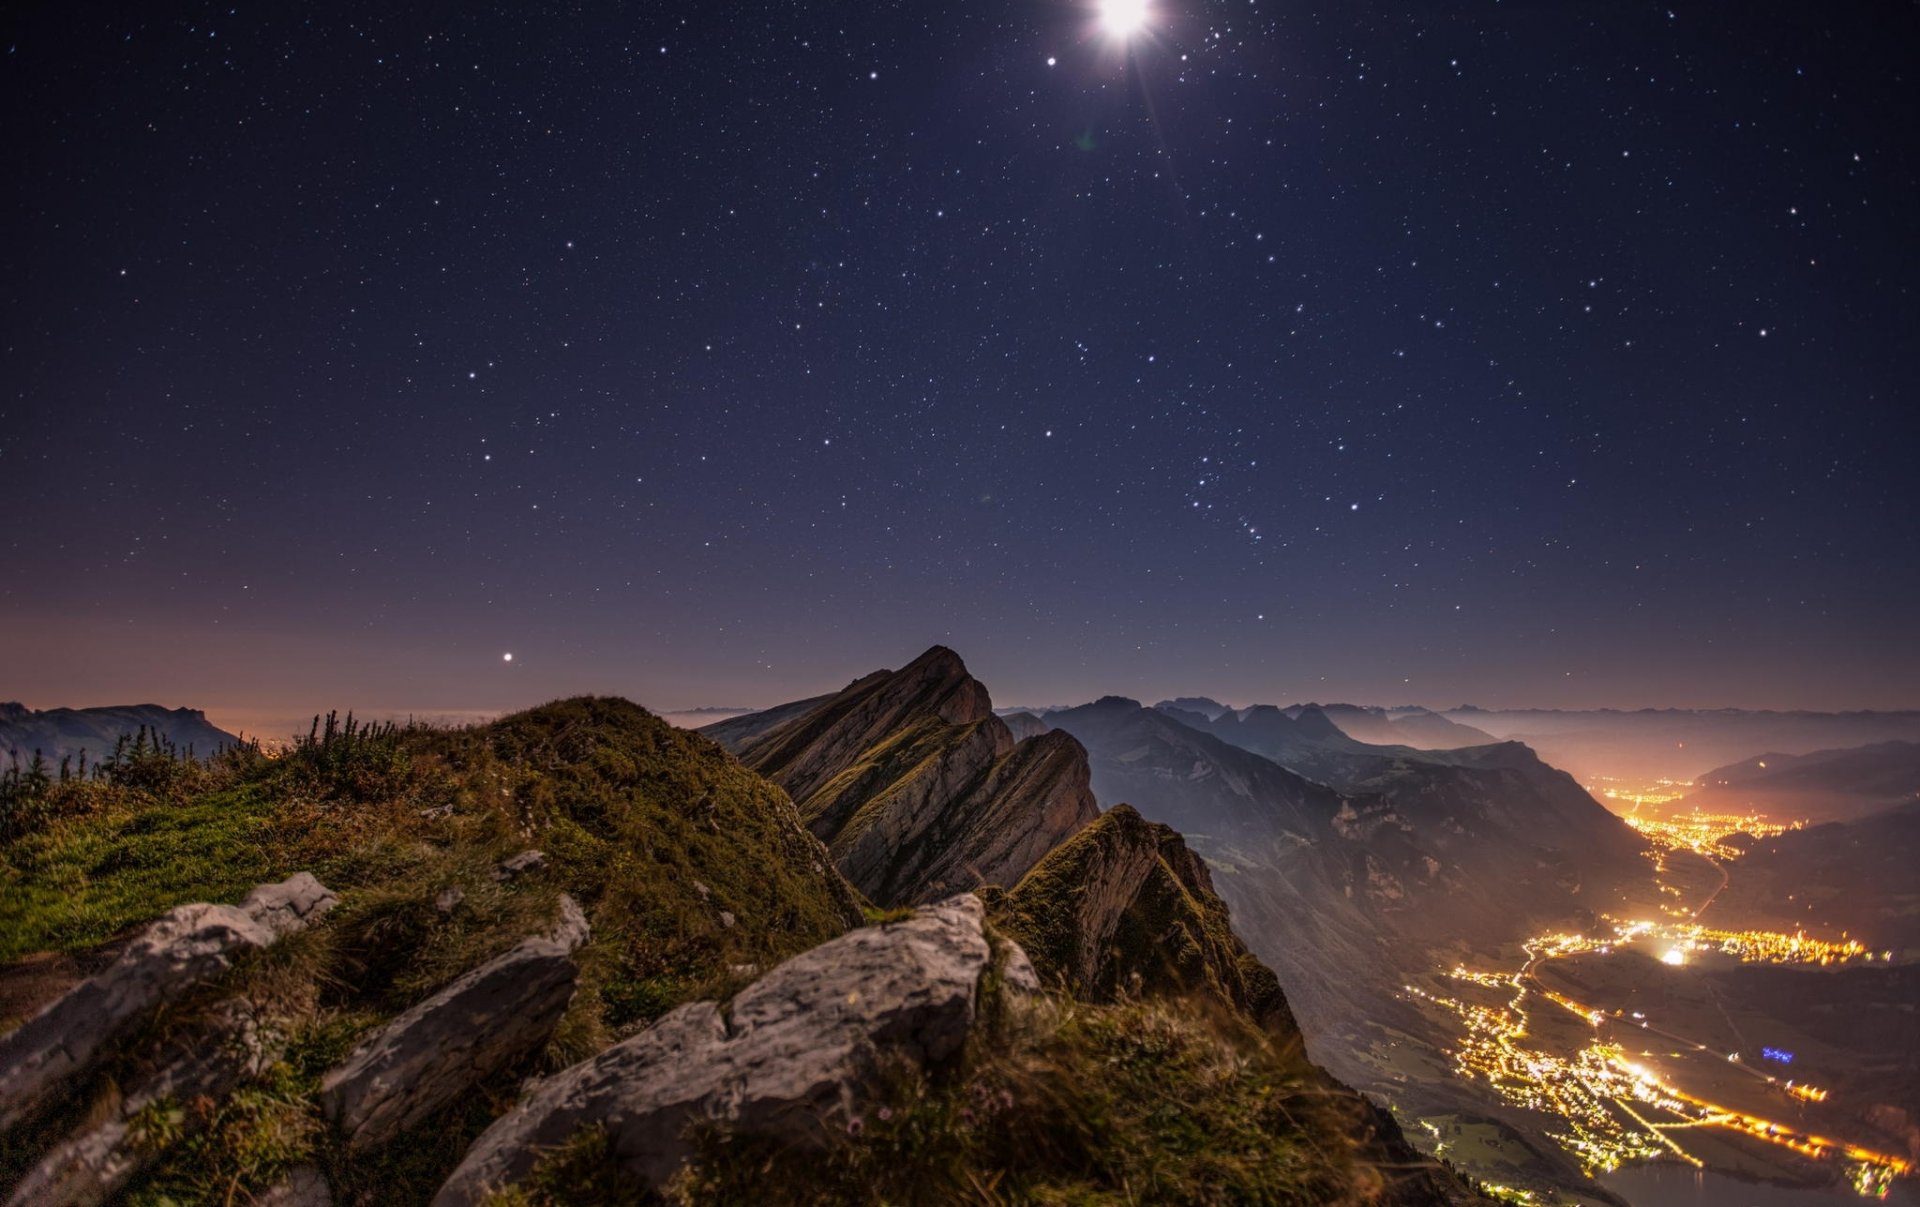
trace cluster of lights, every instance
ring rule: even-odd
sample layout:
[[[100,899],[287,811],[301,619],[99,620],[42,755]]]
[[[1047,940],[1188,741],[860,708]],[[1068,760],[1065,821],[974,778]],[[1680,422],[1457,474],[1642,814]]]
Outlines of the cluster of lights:
[[[1483,1082],[1508,1105],[1552,1114],[1566,1125],[1547,1134],[1573,1154],[1589,1174],[1609,1171],[1629,1162],[1672,1156],[1701,1167],[1671,1133],[1697,1127],[1725,1127],[1813,1158],[1847,1160],[1847,1180],[1860,1194],[1884,1196],[1894,1177],[1912,1171],[1909,1161],[1818,1136],[1689,1095],[1599,1036],[1611,1016],[1537,984],[1530,974],[1544,961],[1638,944],[1652,948],[1666,964],[1685,964],[1697,953],[1718,953],[1745,962],[1829,965],[1876,958],[1861,943],[1844,935],[1837,941],[1776,932],[1719,930],[1699,925],[1684,907],[1662,906],[1671,921],[1609,919],[1601,934],[1550,932],[1525,943],[1526,964],[1517,971],[1454,968],[1446,975],[1470,997],[1472,988],[1499,991],[1503,1002],[1492,1005],[1405,986],[1406,996],[1447,1012],[1458,1021],[1460,1040],[1451,1055],[1460,1074]],[[1654,843],[1648,853],[1658,874],[1666,872],[1666,854],[1688,850],[1716,861],[1737,858],[1742,851],[1725,843],[1736,832],[1767,838],[1805,824],[1777,825],[1759,816],[1693,814],[1664,820],[1626,818]],[[1529,1042],[1526,1003],[1532,993],[1576,1015],[1595,1030],[1595,1038],[1569,1056],[1557,1055]],[[1825,1103],[1829,1091],[1790,1080],[1779,1088],[1801,1102]],[[1532,1202],[1526,1191],[1495,1195],[1512,1202]],[[1661,882],[1662,893],[1678,898],[1685,895]],[[1644,793],[1633,800],[1650,804],[1657,793]]]
[[[1612,777],[1597,777],[1599,783],[1585,785],[1590,794],[1612,801],[1630,803],[1636,810],[1642,806],[1660,807],[1679,799],[1697,787],[1694,782],[1661,778],[1650,784],[1635,784]]]
[[[1737,834],[1746,834],[1758,839],[1770,838],[1805,826],[1806,822],[1798,820],[1786,823],[1775,823],[1758,814],[1708,814],[1693,812],[1658,818],[1635,813],[1622,816],[1626,823],[1661,848],[1686,850],[1720,861],[1734,861],[1744,853],[1742,848],[1728,844],[1727,840]],[[1656,860],[1656,869],[1662,867],[1662,861]]]

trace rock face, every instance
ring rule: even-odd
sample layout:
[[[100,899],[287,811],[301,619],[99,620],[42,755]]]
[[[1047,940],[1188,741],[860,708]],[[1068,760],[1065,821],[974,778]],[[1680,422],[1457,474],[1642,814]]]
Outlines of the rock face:
[[[466,973],[436,994],[406,1011],[359,1045],[346,1061],[323,1078],[320,1100],[324,1112],[339,1126],[351,1151],[376,1149],[422,1121],[495,1072],[533,1052],[547,1041],[574,995],[578,971],[571,954],[590,937],[588,921],[570,897],[560,897],[560,919],[551,933],[527,939],[502,955]]]
[[[777,709],[786,719],[770,726],[727,722],[732,728],[715,736],[744,735],[734,749],[743,763],[787,789],[813,833],[827,843],[841,872],[870,898],[883,905],[932,900],[983,883],[1012,884],[1046,852],[1097,814],[1084,751],[1068,734],[1046,733],[1017,743],[1006,723],[993,715],[987,691],[951,650],[936,646],[899,671],[875,672],[804,712]]]
[[[242,953],[264,947],[311,922],[335,904],[335,896],[309,874],[301,873],[282,883],[257,887],[237,906],[194,904],[179,906],[149,926],[108,968],[73,988],[0,1042],[0,1130],[10,1129],[43,1107],[64,1084],[88,1072],[119,1038],[158,1004],[225,973]]]
[[[246,1003],[233,999],[215,1008],[204,1021],[177,1037],[152,1063],[154,1072],[129,1087],[106,1119],[86,1128],[48,1152],[15,1188],[7,1207],[75,1207],[103,1203],[159,1153],[135,1134],[135,1120],[144,1111],[192,1103],[200,1098],[219,1100],[269,1062],[271,1037],[264,1034]],[[182,1112],[179,1125],[190,1128],[196,1120],[192,1112]]]
[[[1276,977],[1234,936],[1227,908],[1214,890],[1208,867],[1169,826],[1147,822],[1129,806],[1118,804],[1042,860],[1010,891],[995,899],[995,920],[1022,943],[1044,973],[1064,982],[1078,996],[1100,999],[1121,990],[1173,993],[1209,991],[1271,1029],[1290,1035],[1297,1029]]]
[[[782,963],[722,1009],[711,1001],[682,1005],[647,1030],[544,1082],[481,1136],[433,1200],[436,1207],[463,1207],[527,1176],[542,1151],[565,1142],[584,1126],[603,1127],[613,1156],[627,1172],[655,1187],[663,1186],[688,1159],[687,1125],[700,1120],[798,1145],[818,1144],[833,1128],[843,1128],[881,1088],[883,1067],[890,1059],[930,1066],[957,1054],[975,1018],[979,984],[992,959],[978,899],[964,895],[922,910],[908,921],[856,930]]]

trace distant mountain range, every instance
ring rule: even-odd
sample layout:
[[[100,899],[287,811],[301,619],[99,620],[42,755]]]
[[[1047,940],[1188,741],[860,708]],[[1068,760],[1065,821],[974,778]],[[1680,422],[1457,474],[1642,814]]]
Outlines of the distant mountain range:
[[[201,711],[187,708],[171,709],[149,704],[73,709],[32,710],[19,703],[0,702],[0,762],[17,757],[23,762],[29,761],[37,750],[51,765],[69,757],[77,761],[83,752],[90,764],[110,756],[121,736],[133,737],[142,729],[170,743],[182,753],[190,751],[204,758],[241,739],[212,725]]]
[[[1630,710],[1485,710],[1468,706],[1448,711],[1444,716],[1502,738],[1524,741],[1545,759],[1590,784],[1605,776],[1647,782],[1659,779],[1693,780],[1718,767],[1747,759],[1763,751],[1799,754],[1892,741],[1920,741],[1920,711],[1841,712],[1660,709]]]
[[[1771,752],[1715,769],[1698,778],[1701,786],[1680,803],[1705,812],[1728,813],[1760,812],[1778,820],[1800,817],[1815,822],[1856,820],[1902,803],[1920,801],[1920,742],[1893,741],[1846,749],[1822,750],[1800,755]]]

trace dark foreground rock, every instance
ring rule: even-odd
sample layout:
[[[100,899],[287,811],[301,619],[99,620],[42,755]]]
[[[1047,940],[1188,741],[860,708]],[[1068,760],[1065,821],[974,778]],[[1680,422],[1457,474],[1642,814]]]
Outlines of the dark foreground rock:
[[[570,897],[560,896],[560,918],[551,932],[527,939],[500,956],[468,972],[431,997],[409,1009],[361,1043],[345,1062],[324,1076],[320,1100],[324,1113],[339,1126],[351,1151],[374,1149],[419,1123],[497,1071],[544,1046],[573,997],[579,971],[571,955],[591,936],[587,919]]]
[[[235,998],[219,1005],[200,1021],[172,1039],[152,1062],[152,1071],[129,1087],[104,1118],[83,1128],[47,1153],[22,1179],[7,1202],[8,1207],[80,1207],[105,1202],[136,1173],[160,1154],[157,1147],[142,1140],[137,1124],[143,1114],[156,1111],[177,1115],[174,1127],[192,1127],[196,1117],[183,1107],[201,1099],[221,1100],[248,1077],[261,1071],[277,1051],[277,1037],[259,1023],[248,1004]]]
[[[664,1186],[689,1158],[688,1125],[706,1122],[799,1146],[816,1145],[880,1093],[883,1068],[892,1059],[927,1067],[957,1055],[975,1019],[979,986],[992,960],[979,899],[964,895],[924,909],[908,921],[857,930],[782,963],[723,1007],[713,1002],[690,1003],[671,1012],[651,1028],[548,1080],[481,1136],[433,1200],[436,1207],[472,1205],[529,1174],[541,1154],[591,1125],[605,1129],[611,1153],[627,1173],[654,1187]]]

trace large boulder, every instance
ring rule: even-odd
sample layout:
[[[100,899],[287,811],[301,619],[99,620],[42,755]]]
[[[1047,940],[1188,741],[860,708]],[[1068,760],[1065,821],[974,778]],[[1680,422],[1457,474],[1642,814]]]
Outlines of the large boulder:
[[[176,1110],[179,1126],[192,1126],[200,1116],[185,1107],[199,1099],[221,1100],[246,1078],[259,1072],[273,1057],[275,1036],[260,1025],[248,1003],[231,998],[213,1009],[204,1019],[174,1036],[147,1064],[149,1072],[133,1081],[104,1117],[87,1125],[46,1153],[15,1187],[6,1207],[88,1207],[107,1201],[139,1170],[160,1154],[161,1149],[143,1140],[136,1125],[143,1111]]]
[[[90,1070],[130,1028],[159,1004],[225,974],[242,954],[265,947],[314,920],[333,906],[337,898],[312,876],[302,872],[281,883],[257,887],[237,906],[199,903],[179,906],[146,928],[109,967],[69,990],[0,1042],[0,1132],[38,1112],[62,1088]]]
[[[419,1123],[492,1074],[532,1053],[547,1041],[574,995],[578,971],[571,955],[591,934],[586,918],[569,896],[560,896],[560,919],[550,933],[528,938],[504,954],[468,972],[431,997],[409,1009],[361,1043],[345,1062],[324,1076],[320,1099],[324,1111],[340,1128],[351,1150],[374,1149]]]
[[[604,1127],[612,1154],[627,1173],[656,1188],[665,1185],[689,1156],[688,1125],[699,1120],[797,1145],[815,1144],[859,1114],[882,1089],[883,1066],[896,1059],[924,1066],[948,1060],[960,1050],[974,1022],[980,981],[992,961],[979,899],[964,895],[922,910],[904,922],[857,930],[786,961],[736,996],[725,1010],[710,1001],[681,1006],[645,1031],[548,1080],[480,1137],[434,1199],[435,1207],[466,1207],[527,1176],[543,1151],[564,1143],[584,1127]]]

